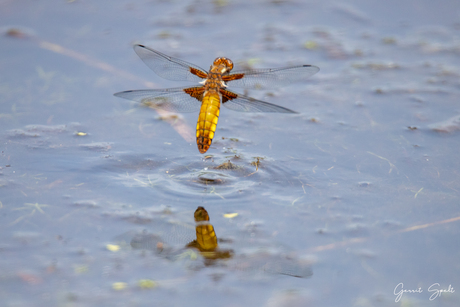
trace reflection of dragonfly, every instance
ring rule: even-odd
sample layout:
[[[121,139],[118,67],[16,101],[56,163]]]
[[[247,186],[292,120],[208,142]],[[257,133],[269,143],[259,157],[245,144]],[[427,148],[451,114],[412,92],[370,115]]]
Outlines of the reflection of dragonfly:
[[[220,259],[227,259],[226,264],[222,263],[219,264],[235,270],[255,273],[259,271],[275,274],[279,274],[305,278],[313,274],[309,263],[305,263],[299,259],[291,258],[280,255],[263,252],[252,253],[248,255],[239,253],[235,255],[234,249],[230,249],[220,248],[219,243],[226,245],[232,241],[227,239],[218,239],[213,226],[210,222],[208,212],[202,207],[198,207],[194,213],[195,223],[195,230],[193,235],[193,229],[189,224],[175,223],[164,223],[157,220],[152,221],[156,229],[155,233],[149,233],[145,231],[138,233],[129,232],[118,237],[116,240],[118,244],[128,243],[133,249],[150,250],[170,260],[175,260],[183,258],[191,254],[183,250],[184,244],[186,249],[197,249],[203,258],[205,266],[213,265]],[[251,242],[251,248],[253,248],[254,242]],[[181,248],[177,249],[178,244]]]
[[[229,258],[233,256],[233,251],[226,249],[220,249],[218,245],[218,240],[213,226],[209,221],[209,217],[208,212],[201,206],[196,209],[194,214],[195,222],[195,236],[193,236],[192,228],[188,225],[184,224],[171,224],[169,225],[157,222],[155,223],[158,227],[163,228],[162,235],[150,234],[145,232],[135,235],[130,241],[131,247],[135,249],[146,249],[153,250],[164,255],[175,254],[169,244],[173,242],[187,243],[184,248],[192,248],[198,250],[205,260],[207,264],[212,264],[212,260]]]
[[[196,210],[194,214],[196,225],[195,229],[196,231],[196,240],[189,243],[186,247],[194,248],[199,250],[203,256],[207,259],[221,259],[230,258],[234,252],[230,250],[218,250],[218,241],[213,225],[209,221],[209,217],[208,213],[205,208],[200,206]]]
[[[142,45],[135,45],[134,50],[145,63],[158,75],[166,79],[177,81],[198,81],[203,85],[192,87],[185,87],[161,89],[136,90],[120,92],[113,95],[135,101],[157,108],[173,112],[191,112],[200,110],[197,125],[196,135],[199,152],[204,153],[209,149],[216,129],[221,103],[230,110],[245,112],[263,112],[296,113],[286,108],[252,98],[227,90],[227,83],[232,86],[246,88],[270,87],[289,84],[298,81],[303,81],[319,71],[318,67],[311,65],[300,65],[273,69],[241,70],[230,73],[234,66],[230,59],[223,57],[217,58],[211,66],[209,72],[197,66],[182,60],[171,57]]]

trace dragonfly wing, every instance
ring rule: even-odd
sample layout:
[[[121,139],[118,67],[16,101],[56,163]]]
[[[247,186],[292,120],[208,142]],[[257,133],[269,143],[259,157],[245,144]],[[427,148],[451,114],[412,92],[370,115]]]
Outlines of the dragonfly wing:
[[[269,88],[277,86],[282,86],[291,84],[291,83],[304,81],[319,71],[319,67],[312,65],[300,65],[298,66],[294,66],[281,68],[245,70],[235,71],[228,75],[222,77],[223,80],[227,82],[230,87],[238,87],[252,89]]]
[[[203,69],[195,65],[179,59],[168,56],[160,52],[142,45],[135,45],[134,50],[143,61],[149,67],[159,76],[166,79],[176,81],[190,81],[197,82],[202,81],[203,78],[206,78],[207,74]]]
[[[234,111],[245,112],[258,112],[281,113],[298,113],[294,111],[274,104],[273,104],[259,100],[246,96],[232,92],[227,90],[221,89],[220,91],[222,98],[223,106]]]
[[[203,87],[182,87],[178,88],[157,89],[137,90],[133,90],[115,93],[115,96],[138,102],[146,106],[156,109],[160,109],[172,112],[178,112],[182,113],[193,112],[200,110],[202,95],[204,90]]]

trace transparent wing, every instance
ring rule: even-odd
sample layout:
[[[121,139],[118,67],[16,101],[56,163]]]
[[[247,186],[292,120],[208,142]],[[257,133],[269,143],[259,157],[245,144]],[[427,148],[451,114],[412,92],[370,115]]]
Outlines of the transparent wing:
[[[245,112],[258,112],[281,113],[298,113],[294,111],[274,104],[273,104],[259,100],[246,96],[225,90],[221,90],[223,105],[227,108],[234,111]]]
[[[137,90],[133,90],[115,93],[114,96],[119,97],[138,102],[146,106],[171,112],[182,112],[180,113],[194,112],[200,110],[201,104],[201,100],[199,99],[199,95],[191,96],[194,93],[202,91],[202,87],[193,88],[187,87],[181,87],[177,88],[157,89]]]
[[[201,68],[195,65],[179,59],[174,58],[142,45],[135,45],[134,50],[147,66],[149,67],[159,76],[166,79],[176,81],[189,81],[198,82],[207,76],[207,73]]]
[[[268,88],[288,85],[292,83],[304,81],[319,71],[319,67],[312,65],[301,65],[299,66],[295,66],[280,68],[266,69],[244,70],[235,71],[228,75],[223,77],[224,81],[228,82],[228,86],[233,87],[238,87],[252,89]]]

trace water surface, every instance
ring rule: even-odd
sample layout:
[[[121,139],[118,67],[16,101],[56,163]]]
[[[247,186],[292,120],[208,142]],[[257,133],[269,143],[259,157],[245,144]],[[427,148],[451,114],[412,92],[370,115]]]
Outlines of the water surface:
[[[0,229],[0,297],[5,306],[152,306],[216,306],[458,306],[459,273],[458,256],[460,166],[457,158],[460,146],[459,69],[459,4],[450,0],[441,5],[427,1],[345,1],[179,1],[19,2],[7,1],[1,4],[0,117],[1,122]],[[246,93],[251,96],[295,110],[300,114],[245,114],[223,109],[211,148],[206,155],[199,154],[193,137],[197,114],[162,117],[154,111],[111,96],[115,92],[133,89],[170,87],[186,85],[161,79],[148,69],[131,49],[136,42],[207,68],[216,56],[226,56],[241,66],[276,67],[297,64],[314,64],[322,69],[306,83]],[[184,247],[195,234],[193,214],[198,205],[207,209],[222,249],[232,249],[233,257],[208,263],[201,253]],[[157,253],[157,242],[149,249],[120,244],[120,236],[128,240],[140,233],[154,234],[171,247],[167,256]],[[423,289],[421,293],[405,293],[397,303],[394,290],[402,282],[405,289]],[[455,288],[431,301],[429,287],[439,282],[439,289]],[[282,274],[294,268],[306,268],[309,274]],[[171,225],[182,225],[177,233]]]

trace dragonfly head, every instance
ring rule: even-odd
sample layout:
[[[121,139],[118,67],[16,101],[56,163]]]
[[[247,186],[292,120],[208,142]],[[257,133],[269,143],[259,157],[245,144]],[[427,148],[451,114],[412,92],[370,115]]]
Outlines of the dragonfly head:
[[[218,67],[219,72],[222,74],[230,72],[233,68],[233,63],[230,59],[223,57],[219,57],[218,59],[217,57],[213,63],[213,67]]]
[[[209,221],[209,216],[205,208],[200,206],[200,207],[197,208],[194,214],[195,221],[198,222],[205,221]]]

